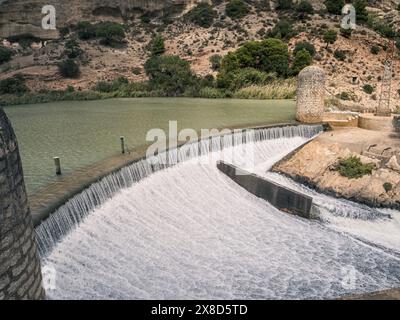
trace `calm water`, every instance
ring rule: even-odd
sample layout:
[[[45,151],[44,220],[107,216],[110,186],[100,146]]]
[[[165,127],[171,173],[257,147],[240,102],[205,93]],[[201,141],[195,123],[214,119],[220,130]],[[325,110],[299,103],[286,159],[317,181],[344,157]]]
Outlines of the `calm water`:
[[[97,101],[86,101],[64,102],[6,107],[5,110],[12,122],[19,141],[28,191],[31,193],[55,179],[53,157],[58,155],[62,160],[63,173],[67,174],[77,169],[104,159],[120,151],[119,136],[125,136],[128,147],[145,145],[146,133],[153,128],[167,129],[170,120],[178,120],[178,129],[191,128],[198,130],[205,128],[227,128],[250,124],[268,124],[294,121],[295,106],[293,101],[273,101],[227,100],[147,98],[145,99],[117,99]]]

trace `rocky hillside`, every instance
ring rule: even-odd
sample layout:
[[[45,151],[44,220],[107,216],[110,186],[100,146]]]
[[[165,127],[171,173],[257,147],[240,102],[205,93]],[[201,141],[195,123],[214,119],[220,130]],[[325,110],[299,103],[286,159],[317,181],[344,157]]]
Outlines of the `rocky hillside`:
[[[282,20],[289,21],[292,29],[286,39],[291,51],[300,40],[314,44],[316,50],[313,63],[324,68],[328,76],[327,89],[335,96],[343,98],[340,103],[353,109],[374,109],[379,98],[381,78],[383,74],[383,65],[390,42],[379,29],[365,23],[349,34],[340,33],[340,16],[328,13],[323,0],[309,0],[315,11],[305,17],[298,14],[295,9],[279,10],[278,1],[258,0],[244,0],[250,11],[238,18],[230,18],[226,12],[227,0],[198,1],[194,0],[85,0],[53,1],[57,10],[57,31],[44,31],[40,28],[42,16],[40,8],[49,2],[42,0],[2,0],[0,4],[0,37],[6,47],[11,47],[15,53],[11,61],[0,65],[0,80],[20,73],[27,79],[29,87],[34,90],[49,89],[64,89],[70,86],[83,90],[93,87],[100,80],[111,80],[122,75],[135,83],[147,79],[143,67],[149,55],[149,43],[157,34],[165,38],[166,54],[177,55],[191,62],[192,69],[199,75],[215,74],[209,58],[214,55],[223,56],[249,40],[262,40]],[[64,53],[66,41],[76,37],[75,26],[82,21],[111,21],[123,24],[126,36],[122,47],[103,46],[97,39],[77,40],[84,53],[79,78],[67,79],[60,75],[57,65]],[[395,25],[400,19],[398,8],[400,0],[368,0],[367,13],[381,25]],[[215,16],[210,26],[202,26],[187,18],[186,13],[196,6],[198,2],[209,2],[215,11]],[[399,81],[398,73],[400,66],[397,62],[394,72],[393,95],[396,106],[400,106]],[[322,37],[327,29],[335,29],[338,33],[337,41],[327,46]],[[29,46],[20,44],[29,36]]]

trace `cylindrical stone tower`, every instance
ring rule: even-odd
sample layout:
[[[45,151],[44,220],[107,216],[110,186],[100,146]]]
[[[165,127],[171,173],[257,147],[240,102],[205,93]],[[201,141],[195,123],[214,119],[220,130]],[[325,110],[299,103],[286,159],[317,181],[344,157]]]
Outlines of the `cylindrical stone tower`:
[[[321,68],[314,66],[310,66],[303,69],[298,76],[297,95],[297,100],[296,119],[301,122],[308,123],[317,123],[322,122],[324,110],[325,90],[325,72]]]
[[[35,235],[25,187],[21,162],[17,141],[14,132],[8,119],[2,108],[0,108],[0,300],[17,299],[44,299],[45,293],[42,284],[42,278],[40,262],[36,244]]]

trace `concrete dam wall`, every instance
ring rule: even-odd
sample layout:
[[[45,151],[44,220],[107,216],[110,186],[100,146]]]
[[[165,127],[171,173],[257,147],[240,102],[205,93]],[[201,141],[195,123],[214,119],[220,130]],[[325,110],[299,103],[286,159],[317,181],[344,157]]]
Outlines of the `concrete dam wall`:
[[[42,278],[40,262],[36,244],[35,235],[26,192],[20,156],[17,141],[14,132],[6,115],[2,109],[0,109],[0,300],[25,299],[43,299],[45,294],[42,284]]]

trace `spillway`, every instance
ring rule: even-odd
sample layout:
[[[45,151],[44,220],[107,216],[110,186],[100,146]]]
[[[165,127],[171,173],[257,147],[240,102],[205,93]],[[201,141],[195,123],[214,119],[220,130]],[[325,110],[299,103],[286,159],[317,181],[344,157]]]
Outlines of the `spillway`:
[[[398,212],[390,212],[391,218],[387,214],[349,202],[335,210],[336,199],[316,200],[323,219],[317,221],[307,220],[286,214],[248,193],[216,169],[216,162],[220,159],[245,168],[250,171],[267,175],[266,170],[274,163],[321,131],[321,126],[300,126],[282,128],[264,129],[219,137],[185,145],[178,150],[136,163],[102,180],[68,202],[37,228],[36,232],[44,265],[55,269],[57,273],[55,290],[47,291],[49,297],[55,299],[302,299],[332,298],[346,294],[372,291],[400,286],[400,245],[398,236],[377,241],[380,230],[371,234],[365,226],[357,225],[361,231],[351,233],[349,227],[335,219],[344,219],[379,224],[391,232],[400,232]],[[298,188],[302,187],[278,175],[275,179]],[[177,165],[161,165],[159,160],[165,156]]]

